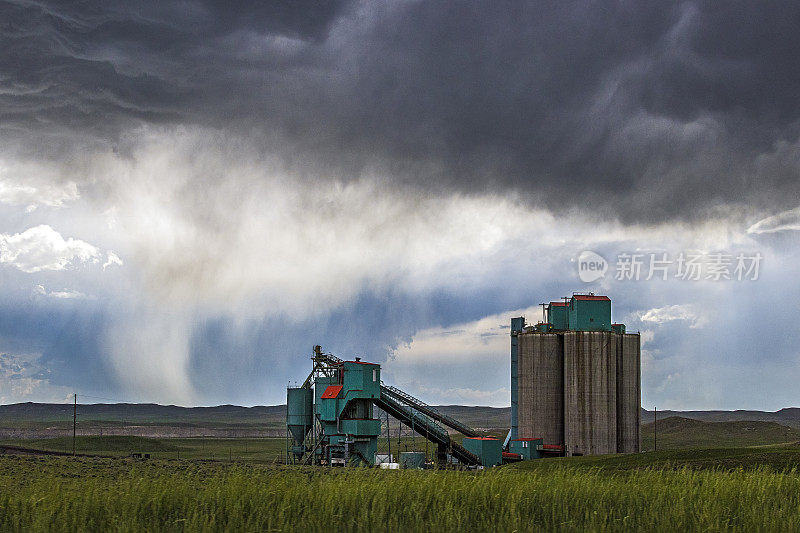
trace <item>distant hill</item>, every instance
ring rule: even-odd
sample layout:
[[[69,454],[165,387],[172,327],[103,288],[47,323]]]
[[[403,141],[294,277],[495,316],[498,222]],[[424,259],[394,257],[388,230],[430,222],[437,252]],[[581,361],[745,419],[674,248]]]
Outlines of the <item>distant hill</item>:
[[[118,403],[114,404],[78,404],[78,418],[81,423],[91,423],[99,426],[110,425],[151,425],[233,427],[257,426],[284,429],[286,410],[286,405],[244,407],[229,405],[210,407],[183,407],[171,405]],[[28,403],[0,405],[0,427],[37,427],[49,425],[59,426],[72,424],[73,405],[66,404]],[[509,428],[510,408],[476,407],[451,405],[435,407],[440,411],[476,428]]]
[[[476,406],[468,406],[448,405],[434,407],[443,414],[450,416],[463,423],[476,429],[501,429],[508,431],[510,424],[510,407],[500,408]]]
[[[78,404],[78,413],[83,420],[141,423],[177,423],[181,424],[204,423],[239,424],[262,424],[266,421],[272,421],[285,416],[286,405],[245,407],[230,405],[224,405],[212,407],[183,407],[172,405],[146,404],[116,403],[112,404]],[[0,421],[20,421],[57,422],[72,418],[73,406],[68,404],[28,403],[0,405]]]
[[[800,430],[773,422],[757,421],[743,421],[709,422],[677,416],[672,416],[663,419],[659,418],[657,426],[658,434],[658,449],[696,448],[701,447],[739,447],[780,444],[800,442]],[[651,422],[642,426],[642,451],[654,450],[654,442],[655,424]]]
[[[79,404],[77,408],[78,435],[134,435],[150,437],[184,437],[205,436],[224,437],[265,436],[284,436],[286,405],[246,407],[227,405],[212,407],[183,407],[171,405],[118,403],[114,404]],[[19,403],[21,404],[0,405],[0,438],[43,438],[63,436],[67,432],[71,432],[73,411],[73,405],[63,404]]]
[[[245,407],[230,405],[207,407],[183,407],[171,405],[118,403],[114,404],[78,404],[78,431],[88,435],[133,435],[159,437],[174,436],[284,436],[286,405]],[[0,405],[0,438],[62,437],[72,424],[72,405],[35,403]],[[800,431],[800,408],[786,408],[775,412],[753,411],[658,411],[659,422],[674,417],[704,422],[770,422]],[[496,434],[504,434],[510,426],[510,408],[448,405],[435,407],[440,411],[474,428]],[[653,422],[654,412],[642,409],[643,435],[647,432],[646,424]],[[720,438],[731,440],[735,432],[727,436],[720,434]],[[659,425],[665,431],[669,427]],[[750,434],[742,433],[744,439]]]
[[[726,411],[720,410],[698,411],[686,411],[658,410],[658,416],[659,420],[675,416],[691,419],[712,422],[755,421],[774,422],[792,427],[800,430],[800,408],[790,407],[773,412],[749,410],[740,410]],[[653,422],[655,412],[642,409],[642,424]]]

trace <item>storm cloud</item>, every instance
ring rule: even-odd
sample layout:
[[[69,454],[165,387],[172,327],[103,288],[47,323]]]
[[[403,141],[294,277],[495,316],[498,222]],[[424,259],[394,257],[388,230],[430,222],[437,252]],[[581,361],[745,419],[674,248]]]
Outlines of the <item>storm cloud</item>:
[[[387,365],[386,376],[433,401],[504,403],[508,378],[505,325],[513,313],[536,314],[536,303],[584,289],[611,294],[617,318],[644,332],[644,401],[677,408],[785,407],[795,396],[787,381],[800,379],[797,335],[790,331],[762,350],[750,317],[791,330],[774,303],[794,296],[800,194],[800,62],[800,5],[788,2],[553,2],[499,3],[385,2],[40,2],[0,0],[0,386],[12,389],[0,401],[62,397],[71,390],[117,399],[185,403],[278,403],[314,343],[346,357],[357,354]],[[620,253],[683,253],[763,254],[763,270],[758,281],[615,281],[613,258]],[[590,250],[611,262],[607,276],[591,286],[580,284],[573,259]],[[756,370],[761,378],[742,395],[742,376]],[[726,376],[698,392],[707,376]]]
[[[119,150],[121,137],[140,124],[178,124],[220,128],[241,136],[257,150],[274,155],[298,178],[350,180],[375,174],[392,185],[472,194],[511,189],[532,205],[554,209],[589,206],[597,215],[644,222],[707,217],[721,209],[745,206],[782,210],[796,207],[800,184],[797,171],[800,67],[798,63],[800,7],[790,2],[652,2],[549,2],[494,4],[307,2],[267,3],[157,2],[147,3],[79,2],[64,4],[4,2],[1,9],[0,122],[4,144],[25,156],[75,158],[86,148]]]

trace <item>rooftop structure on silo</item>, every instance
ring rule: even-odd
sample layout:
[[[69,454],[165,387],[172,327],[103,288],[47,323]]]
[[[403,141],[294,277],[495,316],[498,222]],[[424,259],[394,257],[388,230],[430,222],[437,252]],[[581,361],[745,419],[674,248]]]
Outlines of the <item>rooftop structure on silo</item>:
[[[587,294],[576,294],[569,300],[568,315],[568,329],[572,331],[611,331],[611,300],[606,296],[601,296],[591,293]]]
[[[568,329],[568,311],[567,302],[563,301],[553,301],[546,305],[546,321],[552,325],[552,329],[562,331]]]

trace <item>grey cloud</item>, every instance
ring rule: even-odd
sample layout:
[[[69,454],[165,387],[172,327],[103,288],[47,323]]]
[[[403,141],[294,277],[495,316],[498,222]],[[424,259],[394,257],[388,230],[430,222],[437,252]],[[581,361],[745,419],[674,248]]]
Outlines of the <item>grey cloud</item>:
[[[0,8],[3,39],[0,57],[0,126],[8,152],[69,159],[88,146],[116,147],[120,138],[141,123],[213,126],[247,138],[257,149],[277,155],[296,176],[344,179],[374,173],[395,186],[476,193],[492,190],[515,191],[531,203],[556,207],[586,207],[601,215],[612,213],[629,222],[704,217],[705,209],[744,204],[779,211],[796,206],[800,187],[798,153],[800,68],[794,53],[800,46],[800,7],[790,2],[544,2],[520,4],[366,3],[179,3],[43,5],[11,2]]]

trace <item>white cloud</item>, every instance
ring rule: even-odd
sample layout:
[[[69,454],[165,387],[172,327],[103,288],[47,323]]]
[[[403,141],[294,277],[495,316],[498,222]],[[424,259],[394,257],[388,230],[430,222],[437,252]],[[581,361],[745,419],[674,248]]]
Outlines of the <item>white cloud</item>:
[[[800,207],[794,209],[785,211],[776,215],[764,218],[750,226],[747,231],[748,234],[756,234],[773,233],[783,231],[800,231]]]
[[[66,387],[53,385],[43,376],[47,374],[47,370],[40,364],[40,354],[18,354],[0,353],[0,404],[7,404],[28,401],[51,402],[60,402],[69,391]]]
[[[101,254],[98,248],[84,241],[72,238],[64,239],[62,235],[48,225],[38,225],[18,234],[0,234],[0,263],[10,264],[24,272],[31,273],[46,270],[62,270],[71,264],[78,263],[97,262]]]
[[[500,406],[507,406],[509,401],[508,373],[510,342],[510,317],[525,316],[528,322],[535,323],[541,317],[541,308],[532,307],[524,309],[516,309],[448,327],[434,327],[418,331],[408,343],[393,350],[386,368],[386,379],[431,404],[458,404]],[[452,386],[455,382],[461,386]]]
[[[462,405],[499,406],[503,407],[508,405],[510,394],[509,388],[503,387],[491,390],[487,390],[472,388],[443,388],[419,386],[418,389],[425,397],[429,403],[441,405],[449,404]]]
[[[123,262],[116,253],[110,250],[107,254],[107,258],[106,262],[102,266],[103,270],[105,271],[107,267],[114,265],[122,266]]]
[[[690,328],[699,328],[705,326],[707,321],[701,313],[697,312],[694,305],[688,304],[683,305],[670,305],[658,308],[654,308],[643,312],[634,313],[634,318],[644,322],[659,325],[668,322],[677,320],[690,322]]]
[[[209,183],[201,198],[194,192],[197,173],[187,161],[164,162],[165,154],[143,153],[139,167],[120,173],[130,178],[119,184],[120,203],[115,207],[117,224],[127,243],[126,261],[141,270],[151,295],[181,304],[201,301],[216,306],[241,308],[243,302],[255,296],[264,308],[299,314],[338,305],[367,286],[389,286],[400,282],[416,290],[425,290],[431,284],[456,283],[456,277],[443,274],[447,264],[478,277],[475,261],[500,249],[517,235],[513,222],[520,207],[502,199],[412,199],[388,193],[371,179],[320,184],[289,183],[283,176],[266,174],[263,168],[252,167],[219,169],[229,177],[224,181]],[[528,213],[527,220],[550,218],[545,214]],[[190,156],[178,150],[175,156]]]
[[[58,291],[52,291],[48,293],[48,297],[59,299],[91,299],[92,297],[81,292],[72,290],[65,289]]]
[[[62,181],[58,179],[58,170],[49,167],[27,163],[10,163],[0,160],[0,203],[11,205],[27,206],[29,213],[39,206],[56,207],[62,207],[65,202],[73,201],[80,197],[76,183],[72,181]]]
[[[529,322],[537,322],[541,313],[540,308],[531,307],[523,310],[515,310],[485,317],[476,321],[454,325],[447,328],[436,327],[418,331],[410,342],[394,350],[392,354],[393,363],[405,364],[412,363],[462,363],[487,362],[507,359],[509,351],[510,317],[526,316]]]
[[[88,295],[78,291],[67,289],[49,291],[42,285],[37,285],[33,290],[34,295],[57,299],[94,299],[94,296]]]

